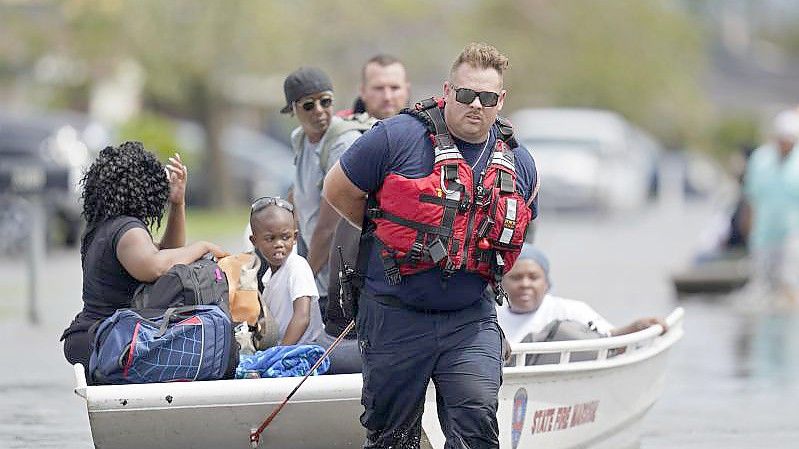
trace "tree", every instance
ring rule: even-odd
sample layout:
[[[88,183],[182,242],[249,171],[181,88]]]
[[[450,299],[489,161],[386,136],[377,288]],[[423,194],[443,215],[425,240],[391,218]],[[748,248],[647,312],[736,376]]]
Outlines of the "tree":
[[[275,115],[283,95],[279,80],[300,65],[317,65],[330,73],[336,87],[339,107],[346,107],[359,81],[361,64],[376,52],[389,52],[405,60],[417,98],[440,93],[451,62],[468,41],[491,42],[512,58],[505,84],[511,92],[505,113],[527,106],[584,106],[614,109],[676,146],[699,138],[710,117],[699,83],[704,58],[703,37],[698,24],[675,3],[616,0],[597,2],[534,0],[480,2],[464,0],[406,0],[329,2],[309,0],[280,1],[258,0],[65,0],[41,5],[35,17],[47,10],[48,26],[0,28],[0,72],[4,66],[3,54],[16,37],[24,43],[23,58],[17,58],[16,68],[29,63],[39,51],[57,52],[85,62],[93,80],[107,75],[118,61],[132,58],[139,62],[147,74],[145,89],[148,108],[198,121],[204,126],[209,144],[207,162],[209,190],[217,206],[231,201],[226,164],[220,145],[220,134],[231,114],[241,108],[226,94],[242,75],[272,80],[267,96],[274,101],[261,107]],[[285,127],[297,125],[294,121],[278,119]]]
[[[614,110],[646,128],[675,146],[698,139],[711,119],[700,83],[705,53],[701,28],[686,12],[672,4],[623,0],[595,2],[528,0],[481,3],[475,11],[465,11],[463,20],[482,18],[481,27],[453,27],[450,32],[467,40],[486,40],[504,50],[511,57],[511,68],[505,81],[511,90],[508,109],[531,105],[596,107]],[[460,16],[452,23],[462,22]]]

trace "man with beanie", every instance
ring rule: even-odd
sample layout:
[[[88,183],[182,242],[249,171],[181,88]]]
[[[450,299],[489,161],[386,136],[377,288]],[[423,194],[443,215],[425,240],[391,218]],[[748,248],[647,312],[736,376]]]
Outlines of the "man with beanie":
[[[298,253],[306,258],[314,274],[320,297],[320,308],[324,311],[328,287],[328,261],[331,239],[339,218],[338,214],[321,195],[323,181],[326,174],[344,152],[362,134],[346,124],[341,118],[334,116],[333,109],[334,96],[332,82],[326,73],[315,67],[302,67],[289,74],[284,81],[286,104],[280,112],[296,116],[300,126],[291,133],[291,143],[295,156],[295,176],[290,201],[294,204],[299,228]]]

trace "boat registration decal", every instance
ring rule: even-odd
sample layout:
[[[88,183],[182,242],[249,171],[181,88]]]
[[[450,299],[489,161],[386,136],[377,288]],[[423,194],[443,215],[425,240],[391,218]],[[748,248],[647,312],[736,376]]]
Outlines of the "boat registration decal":
[[[532,422],[532,433],[534,434],[567,429],[573,427],[594,422],[596,417],[599,401],[592,401],[569,406],[541,409],[534,411]]]
[[[518,445],[521,435],[524,423],[528,398],[527,392],[525,388],[519,388],[515,394],[514,398],[513,407],[511,433],[512,449],[516,449]]]

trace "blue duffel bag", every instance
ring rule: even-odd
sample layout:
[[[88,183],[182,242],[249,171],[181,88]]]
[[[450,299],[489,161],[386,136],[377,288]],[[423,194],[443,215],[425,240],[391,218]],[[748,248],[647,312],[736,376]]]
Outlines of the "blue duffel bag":
[[[210,380],[233,378],[238,361],[238,353],[230,319],[220,307],[215,305],[194,305],[167,309],[161,315],[146,319],[141,312],[133,309],[121,309],[98,324],[94,334],[89,365],[89,371],[93,384],[115,384]]]

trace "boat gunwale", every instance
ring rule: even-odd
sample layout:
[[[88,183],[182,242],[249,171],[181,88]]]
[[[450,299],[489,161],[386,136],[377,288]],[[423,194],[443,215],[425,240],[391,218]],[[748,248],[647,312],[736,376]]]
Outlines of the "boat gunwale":
[[[511,344],[512,354],[516,361],[528,355],[561,353],[561,363],[534,365],[518,365],[506,366],[503,370],[503,376],[514,377],[520,375],[562,373],[615,368],[639,362],[651,358],[668,349],[683,336],[684,309],[678,306],[665,320],[669,330],[661,335],[663,329],[659,324],[634,333],[612,337],[594,339],[548,342]],[[570,361],[567,355],[574,352],[601,352],[625,347],[625,352],[612,357],[581,361]]]
[[[568,372],[577,373],[586,371],[610,369],[636,363],[653,357],[669,348],[683,336],[682,324],[684,313],[683,307],[678,307],[665,319],[669,327],[667,332],[661,335],[662,329],[659,324],[631,334],[597,339],[555,342],[524,343],[512,345],[512,355],[518,358],[526,355],[594,351],[599,351],[625,347],[625,353],[603,359],[580,361],[568,361],[568,356],[562,363],[525,366],[506,366],[503,370],[503,376],[508,380],[531,375],[535,377]],[[83,367],[80,363],[73,365],[76,381],[75,394],[83,398],[87,403],[91,402],[89,395],[105,396],[112,391],[122,388],[129,393],[135,389],[133,396],[149,396],[148,389],[159,396],[164,385],[184,389],[197,388],[197,382],[108,385],[87,385]],[[329,381],[335,379],[344,381],[345,376],[352,379],[336,389],[346,390],[348,384],[360,380],[360,374],[349,374],[312,376],[309,381],[316,379]],[[234,381],[237,388],[248,388],[242,380],[254,382],[293,382],[297,378],[282,378],[278,379],[230,379],[221,381]],[[267,405],[275,402],[267,400],[228,405]],[[298,397],[295,402],[313,401],[325,400],[318,398],[302,399]],[[175,408],[180,406],[172,405],[167,408]],[[133,406],[123,410],[134,410]],[[345,398],[336,398],[330,400],[340,400]],[[193,407],[202,406],[194,403]]]

